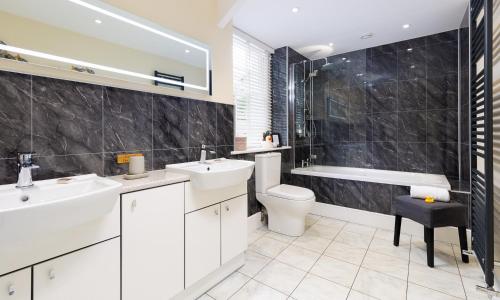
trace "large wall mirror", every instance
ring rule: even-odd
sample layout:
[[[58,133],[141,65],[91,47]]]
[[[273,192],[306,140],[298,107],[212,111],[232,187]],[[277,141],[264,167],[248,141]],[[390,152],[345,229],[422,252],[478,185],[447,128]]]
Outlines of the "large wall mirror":
[[[197,91],[208,93],[210,89],[210,52],[207,45],[171,31],[147,20],[136,16],[97,0],[5,0],[0,2],[0,59],[13,61],[73,71],[103,78],[113,78],[132,82],[178,89]]]

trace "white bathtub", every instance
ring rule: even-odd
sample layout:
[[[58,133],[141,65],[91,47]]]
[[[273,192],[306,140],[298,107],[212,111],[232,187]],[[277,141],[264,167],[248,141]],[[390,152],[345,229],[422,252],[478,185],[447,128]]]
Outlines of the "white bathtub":
[[[330,166],[312,166],[310,167],[292,169],[292,174],[313,176],[334,178],[348,180],[371,182],[385,184],[408,186],[417,185],[431,186],[445,188],[450,191],[451,187],[445,175],[393,171],[372,169]]]

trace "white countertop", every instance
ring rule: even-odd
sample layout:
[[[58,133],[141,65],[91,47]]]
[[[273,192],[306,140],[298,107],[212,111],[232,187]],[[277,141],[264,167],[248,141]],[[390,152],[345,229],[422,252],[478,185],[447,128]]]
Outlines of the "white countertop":
[[[170,172],[168,172],[165,170],[156,170],[148,172],[149,176],[144,178],[129,180],[125,179],[122,175],[112,176],[108,178],[121,183],[122,185],[120,193],[126,193],[155,187],[177,183],[187,181],[191,178],[187,175]]]

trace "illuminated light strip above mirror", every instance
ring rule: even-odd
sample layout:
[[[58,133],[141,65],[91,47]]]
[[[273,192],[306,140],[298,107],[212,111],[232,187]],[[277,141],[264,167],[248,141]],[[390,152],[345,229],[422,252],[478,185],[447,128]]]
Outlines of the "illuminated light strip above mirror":
[[[209,61],[209,51],[206,49],[197,45],[184,40],[169,34],[153,28],[112,12],[81,0],[66,0],[70,2],[84,7],[113,18],[129,24],[145,30],[150,32],[173,40],[186,45],[204,52],[206,57],[206,86],[201,88],[197,87],[199,89],[207,91],[209,90],[210,78],[209,72],[210,68]],[[188,84],[176,82],[175,84],[180,85],[187,87],[193,87]],[[160,78],[154,77],[158,82]]]
[[[74,65],[81,66],[104,71],[111,72],[134,77],[171,84],[179,85],[181,84],[186,87],[201,90],[208,90],[208,88],[190,84],[184,83],[180,83],[177,81],[143,74],[111,67],[101,65],[82,61],[78,60],[54,55],[36,51],[21,48],[0,44],[0,49],[7,51],[30,56],[47,59],[60,62]]]

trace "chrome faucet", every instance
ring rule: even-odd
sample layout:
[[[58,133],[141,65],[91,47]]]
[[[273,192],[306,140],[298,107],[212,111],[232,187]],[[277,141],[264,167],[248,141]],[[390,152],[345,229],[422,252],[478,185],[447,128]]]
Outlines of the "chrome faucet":
[[[24,153],[18,153],[18,178],[16,186],[18,188],[28,188],[33,186],[31,170],[39,168],[39,166],[34,164],[32,160],[33,153],[29,152]]]
[[[201,148],[200,160],[199,162],[203,164],[207,163],[206,162],[207,152],[206,147],[207,149],[207,146],[203,144]],[[215,155],[214,154],[217,152],[209,150],[209,154]]]

